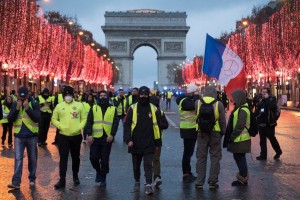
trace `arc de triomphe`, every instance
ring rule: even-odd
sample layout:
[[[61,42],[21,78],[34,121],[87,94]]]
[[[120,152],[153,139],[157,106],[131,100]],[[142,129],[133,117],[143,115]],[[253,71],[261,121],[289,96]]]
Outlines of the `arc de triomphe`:
[[[166,87],[173,87],[175,84],[169,81],[167,77],[168,72],[167,67],[168,64],[181,64],[186,58],[186,35],[189,29],[186,23],[187,16],[185,12],[168,12],[156,10],[143,9],[141,10],[134,10],[123,12],[105,12],[105,25],[101,27],[105,35],[106,45],[108,47],[109,51],[120,71],[120,75],[118,83],[115,83],[115,87],[118,88],[122,87],[126,89],[133,86],[133,57],[135,50],[142,46],[148,46],[154,49],[157,53],[158,67],[158,85],[159,89]]]

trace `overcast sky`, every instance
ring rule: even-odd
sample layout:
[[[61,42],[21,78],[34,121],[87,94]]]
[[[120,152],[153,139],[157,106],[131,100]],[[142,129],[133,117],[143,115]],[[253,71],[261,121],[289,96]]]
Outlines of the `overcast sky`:
[[[43,7],[44,11],[58,11],[62,14],[72,17],[76,15],[80,24],[86,29],[92,32],[95,40],[100,44],[105,45],[105,36],[101,28],[105,23],[104,15],[106,11],[124,11],[138,9],[148,9],[163,10],[169,12],[179,11],[187,13],[187,26],[191,26],[187,35],[186,54],[188,59],[193,59],[194,55],[203,55],[205,46],[205,39],[206,33],[210,34],[212,37],[219,38],[222,32],[230,32],[235,30],[235,22],[250,15],[253,7],[266,5],[271,0],[49,0],[49,2],[37,2]],[[157,54],[151,47],[141,47],[134,53],[134,68],[133,79],[134,86],[146,85],[152,88],[153,82],[157,80]]]

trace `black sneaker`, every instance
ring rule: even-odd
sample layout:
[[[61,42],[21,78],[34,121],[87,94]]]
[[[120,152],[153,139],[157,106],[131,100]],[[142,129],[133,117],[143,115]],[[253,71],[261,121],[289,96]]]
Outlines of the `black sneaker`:
[[[274,157],[275,160],[279,159],[282,154],[282,152],[278,152],[280,153],[276,153]]]
[[[136,192],[140,190],[140,182],[135,182],[134,189],[135,193]]]
[[[209,185],[209,189],[218,189],[219,187],[220,186],[216,183],[210,183]]]
[[[232,182],[232,186],[247,186],[248,184],[248,182],[244,182],[244,183],[240,181],[237,180]]]
[[[146,185],[145,194],[148,195],[152,195],[154,193],[152,188],[150,184],[148,184]]]
[[[20,185],[18,184],[10,183],[9,185],[8,183],[8,188],[19,189],[20,187]]]
[[[256,160],[266,160],[267,158],[263,156],[260,156],[256,157]]]
[[[203,189],[203,185],[202,184],[196,183],[195,186],[196,189]]]
[[[100,173],[97,172],[96,175],[95,182],[97,183],[101,182],[101,178]]]
[[[62,180],[58,181],[54,186],[56,190],[57,189],[64,188],[65,186],[65,181],[60,181]]]
[[[73,182],[75,186],[80,185],[80,182],[78,177],[74,177],[76,178],[73,178]]]

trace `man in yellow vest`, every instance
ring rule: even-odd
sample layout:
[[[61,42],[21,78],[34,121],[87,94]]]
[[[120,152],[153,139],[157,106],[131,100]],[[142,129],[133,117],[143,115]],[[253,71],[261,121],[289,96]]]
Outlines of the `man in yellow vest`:
[[[199,130],[197,141],[197,150],[196,154],[197,158],[196,170],[198,175],[195,185],[195,188],[202,189],[205,182],[206,176],[207,155],[209,151],[210,155],[210,171],[208,179],[209,189],[216,189],[219,187],[218,182],[218,176],[220,172],[220,161],[222,157],[222,150],[221,145],[222,137],[225,133],[226,129],[226,123],[225,110],[223,105],[221,101],[217,101],[217,93],[216,89],[212,86],[206,86],[203,95],[203,100],[202,98],[196,101],[195,106],[197,113],[198,130]]]
[[[180,95],[182,96],[177,97],[176,102],[178,105],[180,116],[180,135],[183,140],[184,148],[182,159],[182,164],[183,182],[187,183],[194,182],[196,178],[191,171],[191,167],[190,162],[193,155],[196,142],[197,138],[196,124],[196,120],[195,101],[199,98],[198,94],[198,87],[194,84],[189,84],[187,87],[187,91],[185,95]]]
[[[49,92],[48,88],[44,88],[44,89],[41,94],[41,95],[38,96],[37,101],[39,102],[40,106],[41,115],[41,119],[39,123],[39,131],[38,142],[38,146],[46,146],[47,144],[46,142],[51,120],[53,107],[53,103],[52,99],[49,95],[50,92]]]
[[[119,89],[119,95],[113,99],[113,103],[114,105],[117,109],[118,119],[119,117],[118,124],[118,128],[119,126],[119,122],[121,119],[123,126],[123,130],[124,128],[124,118],[126,114],[126,104],[127,100],[125,96],[125,93],[123,89]],[[124,129],[123,132],[123,140],[125,143],[124,133]]]
[[[35,187],[36,174],[38,153],[37,155],[37,145],[38,127],[38,123],[40,120],[40,109],[39,104],[35,101],[28,101],[28,97],[29,93],[27,87],[23,86],[18,89],[18,101],[13,104],[10,112],[7,118],[9,122],[13,122],[15,139],[14,138],[15,146],[15,163],[14,174],[12,179],[12,183],[7,186],[10,188],[19,189],[21,181],[23,164],[24,153],[25,147],[27,152],[30,186]]]
[[[127,97],[127,102],[126,109],[127,111],[130,106],[138,101],[138,88],[134,87],[133,89],[132,87],[131,93],[132,94]]]
[[[62,92],[63,94],[63,90],[65,86],[64,84],[62,87],[61,85],[60,91],[59,93],[55,95],[54,102],[54,109],[60,102],[61,104],[64,100],[63,96]],[[52,143],[53,145],[57,145],[57,137],[59,133],[59,129],[56,129],[56,133],[54,141]]]
[[[100,187],[106,187],[106,176],[109,171],[109,158],[111,150],[112,142],[117,131],[117,121],[118,119],[116,109],[115,107],[109,104],[109,97],[107,92],[103,90],[99,94],[99,100],[97,105],[93,105],[89,112],[87,121],[86,130],[88,135],[87,140],[91,144],[90,149],[90,160],[93,167],[96,171],[96,175],[95,182],[100,183]]]
[[[249,106],[247,103],[246,96],[244,91],[240,89],[234,91],[231,95],[235,104],[235,107],[230,116],[233,119],[228,121],[231,122],[233,123],[227,125],[232,127],[232,131],[230,137],[230,141],[228,145],[228,151],[232,152],[235,161],[238,167],[239,171],[237,174],[237,180],[232,182],[232,186],[248,186],[248,170],[246,158],[246,153],[251,153],[251,137],[247,129],[250,125],[250,113]]]
[[[128,110],[127,115],[124,121],[125,139],[128,146],[128,150],[132,155],[132,159],[134,174],[135,183],[134,190],[139,192],[140,184],[140,174],[141,176],[140,167],[143,159],[144,165],[144,173],[146,180],[146,188],[145,192],[147,196],[153,194],[152,183],[152,165],[154,154],[155,148],[161,146],[161,141],[159,125],[160,127],[160,113],[156,106],[150,103],[149,102],[149,95],[150,91],[148,87],[142,86],[139,90],[139,98],[138,102],[132,105]]]
[[[171,91],[170,90],[170,89],[166,92],[165,96],[166,94],[166,110],[170,110],[171,104],[171,99],[173,95]]]
[[[84,127],[86,123],[86,113],[84,109],[83,104],[74,100],[74,89],[69,86],[64,86],[63,93],[64,101],[55,107],[51,121],[53,125],[59,129],[59,133],[57,137],[58,147],[60,157],[59,168],[59,174],[60,178],[58,182],[53,186],[57,189],[65,187],[66,181],[66,175],[68,163],[69,152],[71,153],[72,161],[73,181],[75,186],[79,185],[80,183],[78,175],[80,163],[80,150],[82,139],[81,131]]]

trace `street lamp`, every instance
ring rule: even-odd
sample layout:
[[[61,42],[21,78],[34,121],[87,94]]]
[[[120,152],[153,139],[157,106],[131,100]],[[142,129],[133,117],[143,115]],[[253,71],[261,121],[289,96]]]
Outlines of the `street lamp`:
[[[1,63],[2,67],[2,71],[4,74],[4,97],[8,96],[7,95],[7,78],[8,64],[6,63]]]

